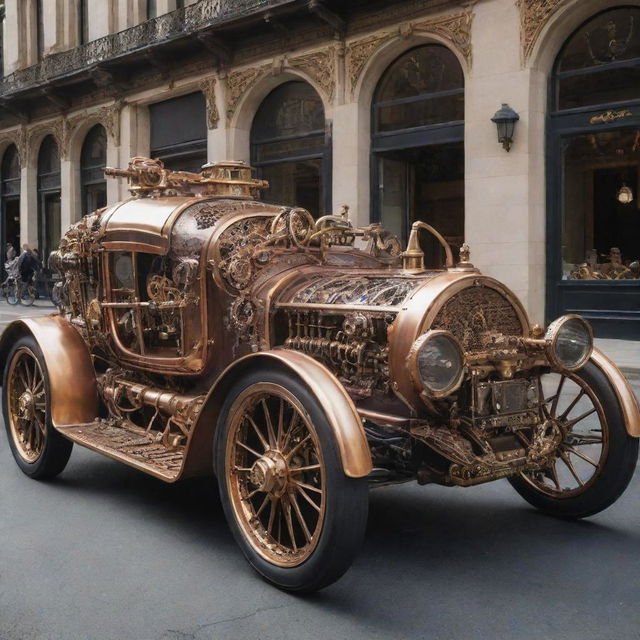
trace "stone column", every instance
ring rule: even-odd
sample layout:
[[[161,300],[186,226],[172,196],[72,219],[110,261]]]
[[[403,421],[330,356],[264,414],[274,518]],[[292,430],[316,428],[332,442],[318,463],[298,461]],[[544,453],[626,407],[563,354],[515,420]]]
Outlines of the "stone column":
[[[351,102],[333,107],[332,163],[332,201],[334,213],[344,204],[350,206],[350,218],[355,226],[364,226],[370,223],[370,195],[369,160],[370,146],[369,119],[366,111],[369,106]]]
[[[38,246],[38,205],[37,182],[37,170],[35,166],[23,166],[21,170],[20,224],[20,238],[21,244],[27,243],[32,246]]]
[[[80,183],[78,173],[78,165],[67,158],[61,160],[61,227],[63,235],[70,225],[79,219],[82,206],[81,202]]]
[[[544,313],[544,254],[545,222],[543,176],[531,176],[532,154],[544,153],[544,107],[535,103],[534,88],[543,80],[521,67],[518,11],[515,3],[510,0],[490,0],[476,5],[473,26],[473,70],[467,76],[465,92],[465,239],[470,244],[472,262],[488,275],[493,276],[507,284],[520,297],[534,322],[542,322]],[[498,142],[496,126],[490,119],[504,101],[520,114],[511,150],[508,154]],[[496,37],[495,24],[501,24],[500,37]]]

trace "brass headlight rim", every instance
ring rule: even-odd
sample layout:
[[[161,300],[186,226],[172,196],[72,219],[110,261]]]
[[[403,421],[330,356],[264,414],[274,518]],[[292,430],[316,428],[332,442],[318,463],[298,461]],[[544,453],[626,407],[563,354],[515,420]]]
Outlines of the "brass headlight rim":
[[[460,388],[465,376],[465,354],[459,341],[450,331],[441,329],[433,329],[427,331],[418,337],[410,349],[406,359],[409,375],[416,391],[419,395],[423,394],[431,399],[441,399],[449,396]],[[433,390],[426,385],[420,375],[418,368],[418,357],[422,348],[426,342],[437,337],[446,337],[456,348],[459,354],[461,365],[460,370],[453,383],[443,390]]]
[[[560,371],[575,372],[582,368],[590,359],[592,355],[594,347],[594,343],[593,330],[590,324],[581,316],[577,314],[565,314],[555,319],[547,328],[544,339],[545,343],[545,354],[549,362],[556,370]],[[585,355],[580,362],[571,367],[560,361],[556,352],[556,345],[558,337],[563,326],[568,322],[573,320],[578,320],[586,328],[590,343],[590,347]]]

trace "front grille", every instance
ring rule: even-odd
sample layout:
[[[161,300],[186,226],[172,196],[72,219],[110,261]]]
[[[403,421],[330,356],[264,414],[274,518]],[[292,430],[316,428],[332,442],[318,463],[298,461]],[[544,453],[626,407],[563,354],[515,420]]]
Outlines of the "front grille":
[[[466,352],[474,353],[482,350],[488,334],[501,334],[505,336],[523,336],[523,328],[516,311],[510,302],[499,292],[486,286],[473,286],[462,290],[445,303],[432,324],[431,329],[442,329],[450,331],[461,343]]]

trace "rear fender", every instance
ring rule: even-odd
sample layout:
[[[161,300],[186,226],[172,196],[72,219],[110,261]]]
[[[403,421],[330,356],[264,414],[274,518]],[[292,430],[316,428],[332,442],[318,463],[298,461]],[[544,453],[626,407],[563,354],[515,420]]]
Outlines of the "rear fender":
[[[371,455],[361,419],[349,395],[333,374],[323,365],[307,355],[287,349],[279,349],[247,355],[230,365],[218,378],[209,392],[194,427],[183,475],[199,475],[211,472],[214,434],[222,405],[230,389],[246,372],[266,367],[276,367],[302,382],[316,398],[323,409],[334,435],[340,455],[344,473],[350,477],[363,477],[369,474],[372,468]]]
[[[53,315],[36,318],[23,319],[12,322],[0,337],[0,363],[4,372],[10,350],[17,340],[26,335],[32,335],[42,352],[49,378],[51,418],[54,427],[61,427],[82,424],[94,421],[98,414],[98,399],[95,372],[89,351],[86,344],[76,329],[62,317]]]

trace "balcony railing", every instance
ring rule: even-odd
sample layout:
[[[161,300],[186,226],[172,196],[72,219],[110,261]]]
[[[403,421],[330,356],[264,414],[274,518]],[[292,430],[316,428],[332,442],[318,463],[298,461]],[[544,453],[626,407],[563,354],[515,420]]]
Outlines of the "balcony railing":
[[[5,76],[0,83],[0,96],[7,96],[35,86],[43,85],[56,78],[70,75],[107,61],[111,60],[218,25],[248,16],[259,11],[292,3],[296,0],[200,0],[194,4],[147,21],[126,30],[108,35],[71,50],[48,55],[39,63]]]

